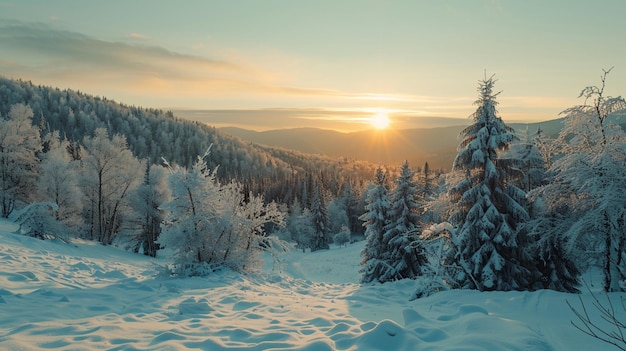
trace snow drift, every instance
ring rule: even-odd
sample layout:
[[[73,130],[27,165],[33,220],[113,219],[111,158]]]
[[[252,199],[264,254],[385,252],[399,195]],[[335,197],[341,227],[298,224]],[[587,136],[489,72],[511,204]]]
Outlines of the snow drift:
[[[160,260],[128,253],[95,243],[76,241],[71,244],[35,239],[11,233],[17,229],[14,223],[0,219],[0,350],[310,350],[611,350],[608,346],[577,331],[569,322],[575,318],[566,303],[567,299],[577,306],[578,296],[550,291],[483,293],[465,290],[443,292],[423,299],[408,301],[415,288],[416,281],[407,280],[381,285],[358,285],[358,264],[362,243],[315,253],[305,253],[295,250],[283,256],[279,265],[267,260],[262,275],[246,276],[224,270],[207,277],[182,279],[158,276]],[[591,306],[590,294],[583,294],[583,299]],[[610,294],[618,302],[624,294]]]

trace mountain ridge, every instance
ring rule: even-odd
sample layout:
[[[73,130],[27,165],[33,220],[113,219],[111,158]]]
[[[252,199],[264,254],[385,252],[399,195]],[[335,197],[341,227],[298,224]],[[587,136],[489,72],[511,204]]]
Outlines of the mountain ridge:
[[[258,131],[237,127],[225,127],[217,128],[222,132],[240,138],[246,141],[268,146],[285,148],[306,153],[319,154],[334,157],[344,157],[382,164],[391,165],[407,161],[414,165],[421,165],[428,161],[430,168],[449,170],[456,155],[459,141],[458,135],[467,125],[424,128],[415,128],[396,130],[373,130],[350,132],[341,132],[327,129],[306,127],[296,128],[275,129],[264,131]],[[539,127],[547,136],[556,136],[563,126],[563,118],[531,123],[513,123],[509,124],[520,136],[526,129],[531,133],[535,133]]]

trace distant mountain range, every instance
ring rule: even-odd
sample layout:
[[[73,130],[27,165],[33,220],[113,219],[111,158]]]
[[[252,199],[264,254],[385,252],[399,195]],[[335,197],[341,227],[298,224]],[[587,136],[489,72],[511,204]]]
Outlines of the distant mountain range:
[[[412,166],[420,166],[427,162],[431,168],[449,170],[457,153],[457,147],[459,143],[459,133],[468,125],[458,125],[443,127],[406,129],[402,130],[365,131],[345,133],[315,128],[278,129],[259,132],[235,127],[222,127],[220,131],[253,143],[295,150],[303,152],[338,157],[343,157],[390,165],[400,163],[408,160]],[[556,136],[563,126],[563,118],[543,122],[526,124],[520,123],[508,124],[522,135],[527,130],[531,133],[535,133],[539,127],[546,134],[550,136]]]

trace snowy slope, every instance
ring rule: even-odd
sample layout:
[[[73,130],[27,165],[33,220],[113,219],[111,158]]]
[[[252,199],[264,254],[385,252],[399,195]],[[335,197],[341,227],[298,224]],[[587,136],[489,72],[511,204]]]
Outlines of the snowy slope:
[[[413,280],[381,285],[361,286],[357,284],[361,244],[314,253],[291,252],[281,257],[282,263],[266,262],[264,275],[251,277],[224,271],[205,278],[176,279],[156,276],[157,267],[162,261],[122,252],[114,248],[87,242],[62,243],[35,239],[12,234],[16,227],[12,222],[0,220],[0,350],[300,350],[612,350],[608,346],[578,332],[569,323],[574,318],[565,301],[577,302],[577,296],[547,291],[531,293],[511,292],[480,293],[473,291],[450,291],[415,301],[407,300],[415,288]],[[611,296],[617,301],[624,295],[616,294]],[[583,297],[591,304],[588,293]]]

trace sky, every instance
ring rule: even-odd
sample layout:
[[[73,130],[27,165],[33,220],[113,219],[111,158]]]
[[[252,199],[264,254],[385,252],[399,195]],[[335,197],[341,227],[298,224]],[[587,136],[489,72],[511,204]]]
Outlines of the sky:
[[[626,26],[623,20],[626,0],[577,1],[573,0],[475,0],[408,0],[404,1],[344,0],[191,1],[127,0],[92,1],[88,0],[0,0],[0,76],[106,97],[129,105],[176,110],[186,118],[193,118],[218,127],[230,125],[259,130],[300,127],[312,127],[349,131],[373,128],[369,120],[378,114],[388,115],[391,128],[427,127],[433,122],[465,123],[475,108],[478,80],[495,75],[500,115],[505,122],[534,122],[558,118],[561,111],[584,102],[578,95],[585,86],[599,85],[603,69],[614,67],[607,79],[607,96],[626,95]]]

